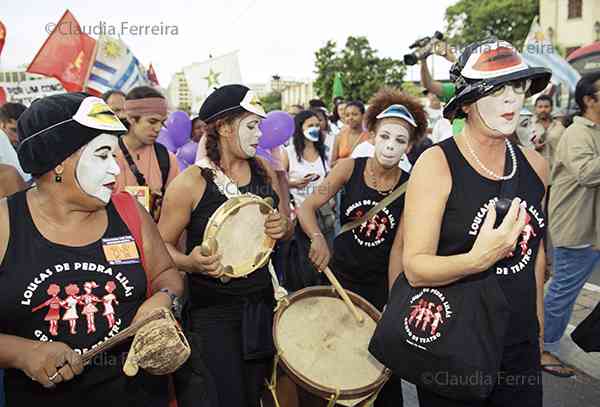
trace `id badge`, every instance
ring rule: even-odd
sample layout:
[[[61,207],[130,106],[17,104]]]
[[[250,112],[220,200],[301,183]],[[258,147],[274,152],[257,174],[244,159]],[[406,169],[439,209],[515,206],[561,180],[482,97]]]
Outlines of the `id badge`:
[[[140,263],[140,257],[134,238],[131,236],[121,236],[123,237],[109,238],[102,239],[103,250],[107,261],[110,265],[119,265]]]

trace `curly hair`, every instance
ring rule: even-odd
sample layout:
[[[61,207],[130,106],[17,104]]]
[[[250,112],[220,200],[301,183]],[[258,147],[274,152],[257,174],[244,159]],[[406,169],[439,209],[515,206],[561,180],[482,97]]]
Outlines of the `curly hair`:
[[[205,135],[206,139],[206,150],[208,158],[216,165],[220,167],[221,156],[220,155],[220,136],[217,129],[220,125],[225,124],[232,125],[235,121],[239,119],[247,112],[241,111],[229,115],[208,124]],[[270,183],[273,183],[263,165],[256,157],[248,159],[251,170],[251,172],[257,174],[265,179]],[[210,170],[206,168],[202,168],[201,171],[203,177],[208,180],[212,181],[214,178],[214,173]]]
[[[425,136],[428,125],[427,115],[422,104],[415,97],[408,95],[397,89],[393,88],[382,88],[369,100],[367,112],[365,114],[364,122],[366,123],[367,129],[371,132],[375,132],[379,121],[376,117],[387,108],[394,104],[400,104],[407,108],[413,116],[417,124],[417,128],[410,127],[410,143],[414,145],[418,144]]]

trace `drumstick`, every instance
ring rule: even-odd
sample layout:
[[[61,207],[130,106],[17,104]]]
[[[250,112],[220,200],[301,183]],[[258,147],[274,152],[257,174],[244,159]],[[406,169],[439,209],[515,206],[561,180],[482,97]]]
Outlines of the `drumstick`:
[[[363,316],[359,314],[355,306],[348,296],[346,292],[332,272],[327,266],[323,271],[333,286],[357,321],[357,322],[361,323],[365,322]]]
[[[134,323],[122,331],[91,350],[83,353],[82,358],[83,364],[86,365],[97,355],[104,352],[117,345],[134,336],[143,326],[152,321],[164,318],[164,314],[161,312],[153,312],[152,314]]]

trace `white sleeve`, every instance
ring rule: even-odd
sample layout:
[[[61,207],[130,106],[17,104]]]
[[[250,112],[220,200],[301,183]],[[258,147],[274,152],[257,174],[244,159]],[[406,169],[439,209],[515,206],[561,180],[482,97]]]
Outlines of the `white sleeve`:
[[[16,168],[20,174],[26,182],[30,180],[30,175],[25,173],[21,167],[18,158],[17,154],[6,134],[0,129],[0,163],[10,165]]]

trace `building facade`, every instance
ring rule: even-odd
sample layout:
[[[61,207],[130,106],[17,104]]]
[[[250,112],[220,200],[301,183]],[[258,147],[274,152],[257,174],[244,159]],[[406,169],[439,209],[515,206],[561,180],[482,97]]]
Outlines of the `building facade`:
[[[600,0],[540,0],[540,23],[545,32],[550,38],[554,44],[565,50],[567,56],[576,49],[582,46],[588,45],[596,41],[600,41]]]
[[[301,105],[306,108],[310,100],[318,97],[315,92],[312,80],[304,80],[306,81],[289,82],[282,86],[281,89],[282,108],[285,110],[294,105]]]
[[[166,92],[171,109],[184,111],[188,113],[198,113],[196,112],[191,112],[192,102],[191,92],[188,85],[186,78],[182,70],[181,72],[176,72],[169,85]]]

